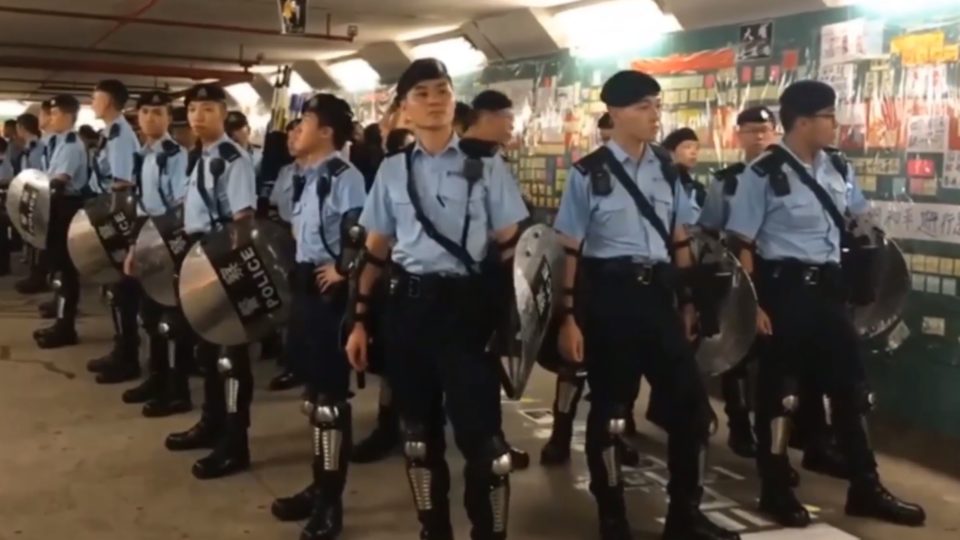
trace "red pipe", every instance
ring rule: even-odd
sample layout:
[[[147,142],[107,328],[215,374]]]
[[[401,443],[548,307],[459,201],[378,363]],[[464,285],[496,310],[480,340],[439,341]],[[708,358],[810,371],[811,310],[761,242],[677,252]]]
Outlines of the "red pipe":
[[[126,50],[61,46],[36,43],[21,43],[0,41],[0,48],[24,49],[63,52],[70,52],[88,54],[99,54],[103,55],[144,58],[155,58],[195,62],[225,64],[237,64],[245,68],[260,65],[263,61],[263,56],[259,55],[254,59],[245,59],[241,56],[236,58],[173,54],[139,50]]]
[[[90,20],[159,26],[240,33],[313,39],[333,41],[354,42],[354,36],[346,35],[335,35],[328,33],[317,33],[285,34],[279,31],[262,28],[227,25],[214,23],[181,21],[168,19],[150,18],[136,18],[129,16],[123,16],[30,8],[7,6],[0,6],[0,12],[12,13],[22,15],[56,17],[85,20]],[[327,17],[328,29],[330,24],[330,16],[328,13]]]
[[[188,79],[196,80],[219,79],[226,84],[231,84],[241,82],[250,82],[254,76],[248,72],[180,67],[176,66],[134,64],[51,58],[41,58],[17,56],[0,56],[0,67],[75,72],[86,72]]]

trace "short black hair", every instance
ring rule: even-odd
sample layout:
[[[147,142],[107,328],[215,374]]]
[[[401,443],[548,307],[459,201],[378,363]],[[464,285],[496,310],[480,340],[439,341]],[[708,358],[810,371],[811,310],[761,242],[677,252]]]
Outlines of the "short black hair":
[[[597,126],[600,129],[613,129],[614,126],[611,115],[607,111],[598,119]]]
[[[80,108],[80,104],[76,97],[68,94],[61,94],[49,100],[51,110],[54,108],[58,108],[63,112],[72,115],[75,122],[75,120]]]
[[[9,119],[4,122],[4,128],[11,128],[15,129],[16,127],[17,121],[14,119]]]
[[[96,84],[95,91],[99,91],[109,94],[117,109],[123,109],[129,98],[129,91],[124,83],[115,79],[105,79],[107,80],[102,80]]]
[[[386,144],[386,150],[388,154],[399,153],[405,146],[406,139],[410,136],[414,135],[411,130],[403,128],[398,128],[390,131],[387,137]]]
[[[14,122],[28,132],[34,135],[39,136],[41,133],[39,127],[39,122],[38,117],[30,113],[24,113],[17,117],[17,118]]]
[[[334,133],[334,146],[339,150],[349,141],[353,140],[354,134],[354,116],[351,107],[345,100],[328,93],[321,93],[313,96],[305,103],[302,109],[302,114],[312,113],[317,116],[321,126],[330,127]]]
[[[836,92],[829,84],[815,80],[801,80],[793,83],[784,90],[779,99],[780,107],[780,119],[785,131],[791,131],[799,117],[814,117],[817,112],[835,106],[836,102]]]
[[[78,133],[81,138],[85,140],[94,140],[100,138],[97,132],[91,125],[84,124],[78,129]]]
[[[508,109],[512,109],[514,105],[507,95],[496,90],[485,90],[477,95],[472,102],[471,105],[474,111],[484,111],[497,112]]]
[[[458,101],[455,106],[454,121],[454,125],[458,124],[467,127],[470,125],[473,112],[472,108],[465,102]]]

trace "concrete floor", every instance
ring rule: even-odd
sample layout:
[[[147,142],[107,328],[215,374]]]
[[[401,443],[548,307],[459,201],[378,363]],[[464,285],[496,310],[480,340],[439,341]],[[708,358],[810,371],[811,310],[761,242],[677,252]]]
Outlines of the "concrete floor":
[[[198,413],[151,421],[140,417],[139,408],[120,403],[123,386],[97,387],[83,368],[87,360],[107,350],[111,329],[93,289],[86,292],[80,324],[81,346],[45,352],[34,347],[30,333],[40,325],[35,306],[44,298],[16,296],[10,276],[0,282],[0,540],[67,538],[75,540],[131,539],[138,540],[212,540],[246,538],[288,540],[298,537],[299,525],[276,523],[268,511],[272,498],[297,491],[308,482],[309,441],[303,417],[297,412],[297,391],[279,393],[257,392],[251,436],[254,465],[251,472],[212,482],[194,481],[188,469],[202,453],[172,454],[162,448],[166,433],[186,428],[196,420]],[[931,518],[925,529],[904,529],[843,516],[844,483],[806,473],[799,496],[816,511],[817,523],[803,532],[778,530],[753,512],[757,487],[752,462],[733,457],[722,444],[726,433],[717,434],[706,506],[714,519],[742,530],[745,539],[786,539],[835,540],[856,538],[883,540],[960,538],[960,444],[885,424],[876,427],[882,470],[887,486],[900,495],[924,504]],[[514,499],[511,511],[511,538],[529,540],[583,540],[595,538],[594,507],[587,493],[581,425],[578,449],[570,468],[547,470],[536,464],[513,477]],[[400,457],[395,457],[384,463],[352,468],[348,485],[345,539],[379,540],[417,538],[417,530]],[[648,464],[627,474],[631,487],[629,502],[638,539],[657,539],[665,500],[662,435],[643,425],[647,438]],[[505,403],[505,427],[511,442],[536,456],[549,432],[550,417],[542,417],[552,398],[553,381],[545,372],[537,371],[528,398],[521,403]],[[364,435],[372,427],[376,405],[376,379],[355,400],[357,433]],[[273,373],[273,365],[262,361],[256,368],[260,388]],[[463,511],[455,509],[459,538],[468,537]],[[450,451],[451,469],[459,472],[463,462]],[[453,499],[460,500],[461,483],[455,479]],[[194,380],[194,398],[200,400],[199,381]]]

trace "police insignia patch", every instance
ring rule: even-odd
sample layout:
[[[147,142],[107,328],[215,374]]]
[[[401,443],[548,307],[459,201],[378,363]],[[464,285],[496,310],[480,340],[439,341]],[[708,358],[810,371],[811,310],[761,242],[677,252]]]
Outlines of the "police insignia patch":
[[[154,94],[152,98],[152,104],[156,105],[160,105],[162,100],[160,95],[158,94]]]
[[[208,96],[205,88],[202,87],[198,89],[196,96],[197,99],[206,99]]]

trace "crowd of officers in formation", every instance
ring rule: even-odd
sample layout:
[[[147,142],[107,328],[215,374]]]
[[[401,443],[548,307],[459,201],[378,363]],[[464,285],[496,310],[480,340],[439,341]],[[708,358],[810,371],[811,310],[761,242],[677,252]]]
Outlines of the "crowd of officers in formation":
[[[13,142],[5,170],[41,169],[56,186],[48,251],[31,257],[32,277],[16,286],[23,293],[39,293],[53,274],[57,299],[43,310],[57,322],[34,336],[42,348],[76,343],[77,274],[65,250],[66,226],[88,194],[136,188],[142,212],[153,217],[182,202],[185,232],[196,240],[227,222],[261,216],[266,198],[296,239],[296,264],[289,280],[294,297],[281,374],[270,383],[275,390],[305,385],[302,412],[309,418],[314,454],[307,488],[273,502],[272,512],[280,520],[307,520],[301,539],[335,539],[341,535],[348,464],[374,462],[402,449],[423,540],[452,540],[445,428],[447,418],[464,459],[464,502],[474,540],[507,538],[511,471],[525,466],[526,454],[507,445],[502,428],[500,374],[485,348],[501,305],[513,301],[512,250],[531,217],[501,148],[513,138],[512,102],[503,94],[486,90],[469,106],[457,104],[446,66],[430,58],[413,62],[399,80],[393,114],[403,118],[410,130],[371,125],[346,153],[357,131],[350,105],[331,94],[316,94],[284,132],[267,134],[262,163],[248,145],[243,117],[227,112],[225,92],[215,84],[199,84],[185,93],[187,129],[172,136],[171,97],[163,92],[143,92],[136,101],[139,138],[122,113],[130,96],[120,81],[102,81],[93,92],[93,110],[106,125],[88,163],[86,142],[75,130],[78,100],[62,95],[43,103],[39,118],[25,113],[4,131]],[[765,107],[746,108],[736,121],[746,161],[723,170],[706,190],[688,177],[699,146],[692,129],[677,130],[660,143],[660,85],[642,72],[622,71],[605,82],[600,96],[608,110],[598,125],[604,144],[573,165],[554,224],[567,255],[557,348],[573,368],[557,379],[553,432],[540,457],[543,466],[568,463],[576,408],[587,382],[591,393],[586,436],[587,460],[602,540],[631,539],[621,466],[636,463],[634,406],[643,376],[653,387],[648,418],[668,432],[669,506],[662,537],[674,540],[739,539],[701,514],[702,455],[708,443],[712,413],[694,357],[698,319],[691,292],[697,284],[689,232],[696,226],[724,237],[755,283],[761,306],[755,350],[723,382],[732,451],[757,460],[761,481],[759,510],[786,527],[805,527],[811,517],[793,493],[800,477],[787,461],[793,416],[801,432],[805,468],[849,479],[846,514],[917,526],[926,520],[922,508],[895,498],[880,482],[864,419],[872,406],[840,276],[840,234],[808,182],[821,186],[841,212],[855,217],[868,206],[851,173],[829,148],[836,135],[835,92],[816,80],[795,82],[779,97],[783,142],[776,143],[778,119]],[[194,426],[165,440],[170,451],[213,449],[192,467],[197,479],[217,478],[249,468],[248,431],[253,384],[249,354],[241,351],[219,360],[215,348],[193,335],[175,315],[140,294],[132,255],[124,267],[130,278],[110,288],[117,332],[113,351],[88,365],[102,384],[139,378],[137,313],[149,338],[148,377],[122,397],[126,403],[144,403],[144,416],[164,416],[192,409],[187,379],[195,369],[205,378],[202,415]],[[350,381],[352,370],[382,375],[378,424],[369,439],[353,444]],[[349,271],[339,258],[352,240],[340,233],[343,220],[359,221],[366,233],[361,255]],[[747,362],[759,363],[758,390],[747,390]]]

